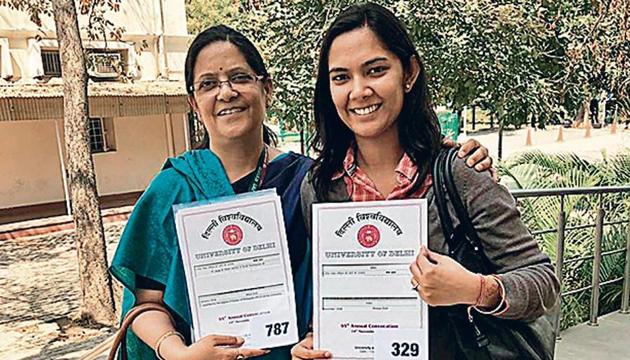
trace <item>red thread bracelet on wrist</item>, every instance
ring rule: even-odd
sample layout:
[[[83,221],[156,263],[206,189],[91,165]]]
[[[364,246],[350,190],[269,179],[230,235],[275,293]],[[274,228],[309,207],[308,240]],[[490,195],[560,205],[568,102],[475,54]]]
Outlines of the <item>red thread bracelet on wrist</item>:
[[[477,305],[471,307],[479,313],[486,315],[499,315],[504,313],[509,307],[507,300],[505,288],[503,282],[495,275],[489,275],[498,282],[499,290],[499,294],[501,298],[497,306],[493,309],[488,311],[480,309]]]
[[[479,306],[482,300],[483,292],[484,292],[485,280],[484,276],[482,274],[478,274],[480,279],[480,288],[479,293],[475,302],[474,306]]]

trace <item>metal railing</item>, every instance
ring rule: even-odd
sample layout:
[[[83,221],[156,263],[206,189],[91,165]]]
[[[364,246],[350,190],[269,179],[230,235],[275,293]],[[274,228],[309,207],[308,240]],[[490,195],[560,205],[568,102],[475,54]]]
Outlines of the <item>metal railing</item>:
[[[612,186],[608,187],[572,188],[538,189],[527,189],[510,191],[516,199],[551,197],[559,197],[560,203],[560,209],[557,215],[558,228],[531,231],[534,236],[556,232],[556,274],[561,283],[563,282],[563,270],[565,265],[569,263],[593,259],[593,263],[591,284],[559,294],[561,302],[562,297],[579,293],[592,289],[590,301],[589,318],[589,325],[596,326],[598,319],[600,292],[601,286],[623,281],[621,307],[620,311],[625,314],[629,313],[630,283],[630,216],[625,219],[609,222],[605,222],[606,213],[604,207],[604,195],[617,194],[630,195],[630,186]],[[595,223],[583,224],[567,227],[567,214],[565,210],[565,201],[567,197],[578,195],[595,195],[599,197],[596,213]],[[565,259],[565,240],[567,231],[582,229],[595,227],[595,234],[593,254]],[[625,259],[624,276],[614,279],[609,279],[601,283],[600,272],[602,257],[624,252],[626,253]],[[627,222],[625,248],[616,249],[602,252],[602,246],[604,230],[604,226],[619,225]],[[555,328],[559,331],[560,323],[559,318]],[[630,214],[630,210],[626,210],[626,214]]]

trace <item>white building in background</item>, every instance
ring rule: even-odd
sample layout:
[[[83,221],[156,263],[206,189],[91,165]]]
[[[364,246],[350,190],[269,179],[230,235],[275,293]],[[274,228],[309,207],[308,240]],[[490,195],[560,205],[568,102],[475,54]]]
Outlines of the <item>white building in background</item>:
[[[89,52],[89,58],[95,65],[91,67],[89,91],[91,144],[96,170],[99,193],[104,207],[133,203],[159,169],[166,157],[175,155],[189,148],[187,105],[183,77],[185,56],[191,37],[187,32],[184,0],[126,0],[121,3],[120,11],[108,13],[108,17],[114,24],[125,28],[121,41],[88,41],[84,33],[83,45]],[[41,28],[32,23],[28,15],[0,6],[0,172],[0,224],[34,217],[65,214],[69,211],[63,140],[63,98],[59,49],[53,18],[45,17]],[[87,18],[80,17],[80,26],[87,24]]]

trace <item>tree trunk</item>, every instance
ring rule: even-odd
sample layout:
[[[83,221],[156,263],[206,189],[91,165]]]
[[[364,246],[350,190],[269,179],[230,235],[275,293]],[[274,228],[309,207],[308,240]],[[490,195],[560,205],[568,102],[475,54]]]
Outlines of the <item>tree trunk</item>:
[[[61,60],[64,97],[65,145],[74,222],[82,301],[79,317],[84,320],[107,324],[114,324],[115,320],[111,278],[107,270],[106,246],[97,193],[95,172],[90,150],[87,93],[87,73],[85,57],[79,31],[76,8],[73,0],[52,0]]]
[[[577,113],[574,119],[574,122],[573,127],[579,127],[583,124],[586,124],[585,120],[589,120],[589,112],[590,108],[588,100],[584,100]]]

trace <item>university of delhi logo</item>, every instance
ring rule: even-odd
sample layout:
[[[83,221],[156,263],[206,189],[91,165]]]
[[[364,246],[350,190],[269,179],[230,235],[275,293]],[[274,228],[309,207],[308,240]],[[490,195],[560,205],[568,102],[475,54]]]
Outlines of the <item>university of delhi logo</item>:
[[[379,229],[372,225],[365,225],[360,228],[357,234],[357,239],[361,245],[367,248],[371,248],[375,246],[379,242],[380,238],[380,234]]]
[[[223,239],[226,244],[233,246],[238,244],[242,241],[243,237],[243,233],[240,227],[236,225],[228,225],[223,229],[222,234]]]

